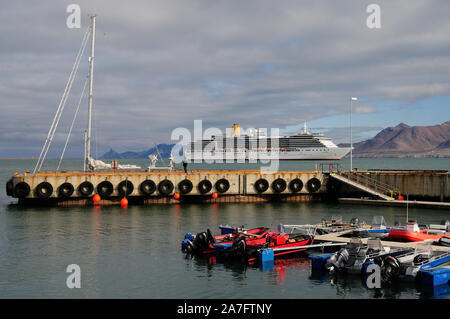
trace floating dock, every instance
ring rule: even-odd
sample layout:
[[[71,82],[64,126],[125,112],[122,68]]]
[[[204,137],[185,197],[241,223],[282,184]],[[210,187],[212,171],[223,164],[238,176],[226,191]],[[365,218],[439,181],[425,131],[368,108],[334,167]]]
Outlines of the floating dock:
[[[410,207],[424,208],[441,209],[445,209],[450,210],[450,202],[421,201],[399,200],[391,201],[373,200],[369,199],[353,198],[339,198],[339,203],[350,204],[370,205],[383,206],[406,207],[407,205]]]
[[[323,235],[315,235],[315,240],[318,241],[340,243],[349,243],[352,239],[349,237],[343,237],[341,236],[352,232],[359,229],[352,229],[339,232],[335,232]],[[418,245],[424,244],[424,242],[407,242],[385,241],[381,240],[381,245],[386,246],[400,248],[414,248]],[[434,245],[430,245],[430,249],[434,251],[450,252],[450,247]],[[362,243],[367,244],[368,238],[361,238]]]

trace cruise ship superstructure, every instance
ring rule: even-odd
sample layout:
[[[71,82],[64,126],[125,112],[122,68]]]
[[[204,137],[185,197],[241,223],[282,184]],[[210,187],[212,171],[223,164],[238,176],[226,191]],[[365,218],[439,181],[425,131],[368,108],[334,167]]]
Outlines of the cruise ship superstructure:
[[[212,136],[211,139],[207,139],[191,142],[185,149],[185,156],[188,161],[245,161],[268,160],[339,160],[350,152],[350,147],[339,147],[333,143],[331,139],[321,134],[314,134],[307,131],[306,122],[302,131],[298,133],[288,136],[269,136],[261,130],[254,130],[245,134],[240,135],[240,127],[237,123],[233,125],[230,136]]]

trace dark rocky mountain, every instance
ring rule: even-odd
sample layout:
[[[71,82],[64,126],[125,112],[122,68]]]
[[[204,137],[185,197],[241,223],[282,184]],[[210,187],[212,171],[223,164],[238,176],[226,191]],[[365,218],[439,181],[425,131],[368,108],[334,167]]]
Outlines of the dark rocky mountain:
[[[450,120],[442,124],[431,126],[412,126],[402,123],[394,127],[389,127],[383,130],[371,139],[354,144],[353,156],[358,157],[450,157]]]
[[[158,154],[158,150],[161,157],[166,158],[170,157],[171,151],[175,144],[158,144],[157,146],[144,151],[138,152],[126,151],[128,152],[119,153],[111,149],[100,158],[107,159],[119,159],[140,158],[148,158],[149,155],[154,154]]]

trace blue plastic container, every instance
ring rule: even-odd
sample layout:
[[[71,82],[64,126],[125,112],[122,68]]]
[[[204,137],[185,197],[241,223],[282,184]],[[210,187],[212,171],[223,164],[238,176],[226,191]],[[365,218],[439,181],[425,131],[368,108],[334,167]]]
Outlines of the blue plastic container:
[[[274,260],[274,254],[273,249],[267,248],[259,251],[259,261],[260,263],[273,262]]]
[[[308,257],[311,261],[311,268],[314,270],[323,270],[325,267],[326,261],[334,254],[323,254],[319,255],[312,255]]]

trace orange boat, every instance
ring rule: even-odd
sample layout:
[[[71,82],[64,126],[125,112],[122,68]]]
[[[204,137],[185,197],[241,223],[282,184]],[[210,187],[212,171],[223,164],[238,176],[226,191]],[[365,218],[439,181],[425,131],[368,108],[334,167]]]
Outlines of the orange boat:
[[[443,237],[450,237],[450,228],[447,221],[444,225],[430,225],[430,228],[419,228],[418,223],[414,221],[410,221],[404,226],[394,227],[389,230],[388,239],[392,240],[401,241],[419,241],[430,240],[437,241]]]

